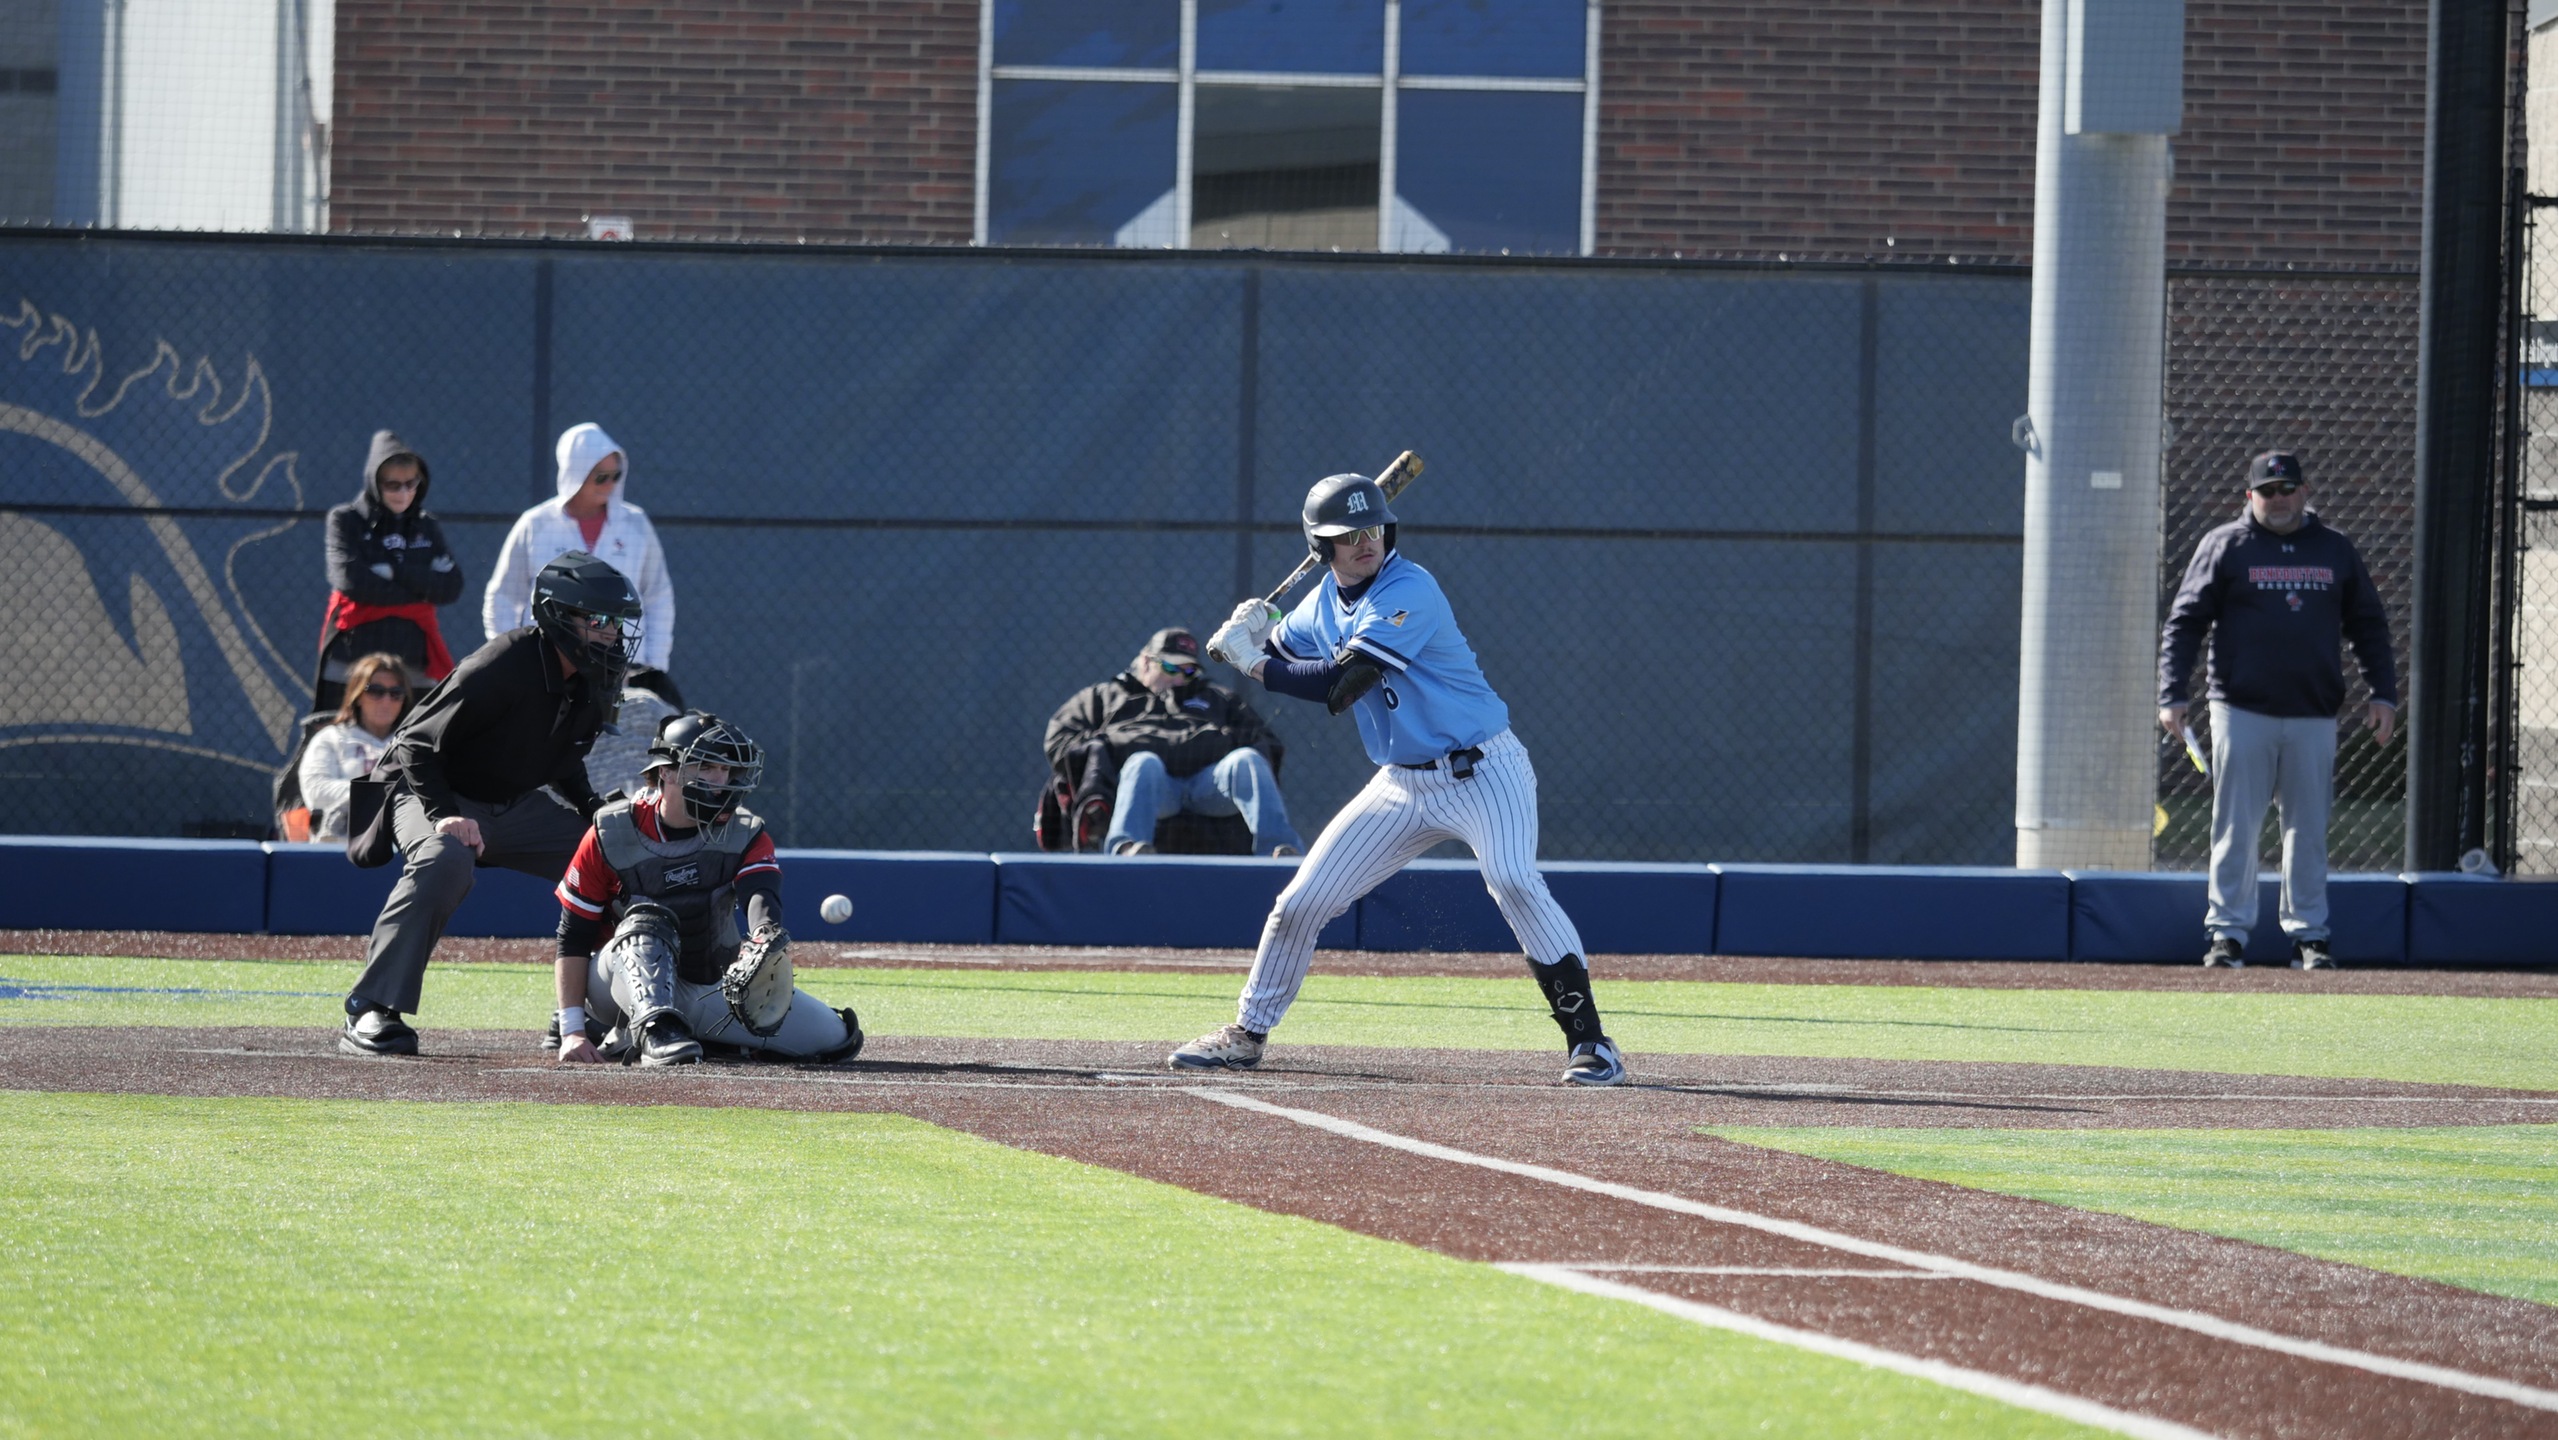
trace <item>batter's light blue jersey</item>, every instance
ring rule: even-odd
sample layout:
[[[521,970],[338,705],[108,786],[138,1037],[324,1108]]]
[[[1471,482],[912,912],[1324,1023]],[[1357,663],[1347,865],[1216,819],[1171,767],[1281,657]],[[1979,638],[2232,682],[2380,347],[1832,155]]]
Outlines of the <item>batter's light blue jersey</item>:
[[[1337,578],[1327,570],[1319,584],[1271,633],[1280,655],[1297,661],[1344,660],[1355,650],[1382,664],[1386,674],[1353,708],[1366,752],[1376,764],[1416,764],[1480,745],[1509,727],[1507,706],[1488,684],[1438,582],[1426,569],[1394,552],[1355,602],[1343,603]]]

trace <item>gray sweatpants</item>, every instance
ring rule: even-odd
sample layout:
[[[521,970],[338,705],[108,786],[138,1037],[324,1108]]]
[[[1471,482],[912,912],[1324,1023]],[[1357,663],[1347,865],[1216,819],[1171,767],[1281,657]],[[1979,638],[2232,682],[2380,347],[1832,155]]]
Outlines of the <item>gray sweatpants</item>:
[[[590,960],[586,1009],[607,1027],[645,1019],[670,1008],[682,1016],[695,1039],[793,1057],[813,1056],[840,1048],[850,1036],[841,1015],[804,990],[794,990],[791,1007],[779,1029],[769,1036],[756,1036],[734,1017],[719,986],[688,982],[675,975],[671,957],[629,937],[628,932],[617,932]]]
[[[578,811],[546,790],[537,790],[506,805],[492,805],[457,797],[460,813],[478,822],[484,849],[476,855],[468,845],[436,831],[421,805],[403,786],[392,794],[390,817],[404,869],[372,931],[365,969],[349,996],[350,1013],[361,1004],[379,1004],[409,1015],[418,1010],[423,975],[443,929],[473,887],[477,867],[508,867],[551,883],[560,880],[588,825]]]
[[[2228,936],[2244,944],[2256,923],[2259,900],[2259,841],[2268,800],[2279,803],[2282,845],[2281,929],[2296,941],[2328,938],[2327,840],[2337,736],[2335,717],[2274,717],[2211,702],[2213,803],[2206,929],[2213,937]]]

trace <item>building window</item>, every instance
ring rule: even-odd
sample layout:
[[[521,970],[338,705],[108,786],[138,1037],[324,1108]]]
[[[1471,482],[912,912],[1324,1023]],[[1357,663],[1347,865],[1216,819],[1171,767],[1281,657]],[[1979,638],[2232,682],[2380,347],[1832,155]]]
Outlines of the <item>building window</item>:
[[[1592,246],[1598,6],[1595,0],[981,0],[978,243],[1587,254]]]

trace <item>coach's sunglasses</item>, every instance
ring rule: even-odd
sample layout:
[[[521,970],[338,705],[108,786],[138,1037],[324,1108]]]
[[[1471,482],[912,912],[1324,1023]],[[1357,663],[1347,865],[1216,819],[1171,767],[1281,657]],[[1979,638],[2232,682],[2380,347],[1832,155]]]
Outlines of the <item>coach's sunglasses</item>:
[[[2295,493],[2303,487],[2304,482],[2292,478],[2268,482],[2252,487],[2255,494],[2271,496],[2288,496]]]

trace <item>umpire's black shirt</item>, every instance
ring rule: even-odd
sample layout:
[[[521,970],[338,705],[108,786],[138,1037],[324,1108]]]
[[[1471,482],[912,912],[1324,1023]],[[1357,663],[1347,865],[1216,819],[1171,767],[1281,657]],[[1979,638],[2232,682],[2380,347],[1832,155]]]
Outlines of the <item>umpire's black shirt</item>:
[[[2395,704],[2398,698],[2386,611],[2353,543],[2309,513],[2291,534],[2276,534],[2249,515],[2208,532],[2198,545],[2163,628],[2160,667],[2160,705],[2187,704],[2194,660],[2209,630],[2208,698],[2246,711],[2276,717],[2334,717],[2345,699],[2340,637],[2349,638],[2375,699]]]
[[[598,803],[584,771],[584,755],[606,721],[583,675],[563,676],[557,650],[532,627],[500,635],[469,656],[414,710],[396,732],[378,768],[385,774],[399,773],[435,821],[458,815],[457,796],[492,805],[507,804],[546,784],[588,815]]]

